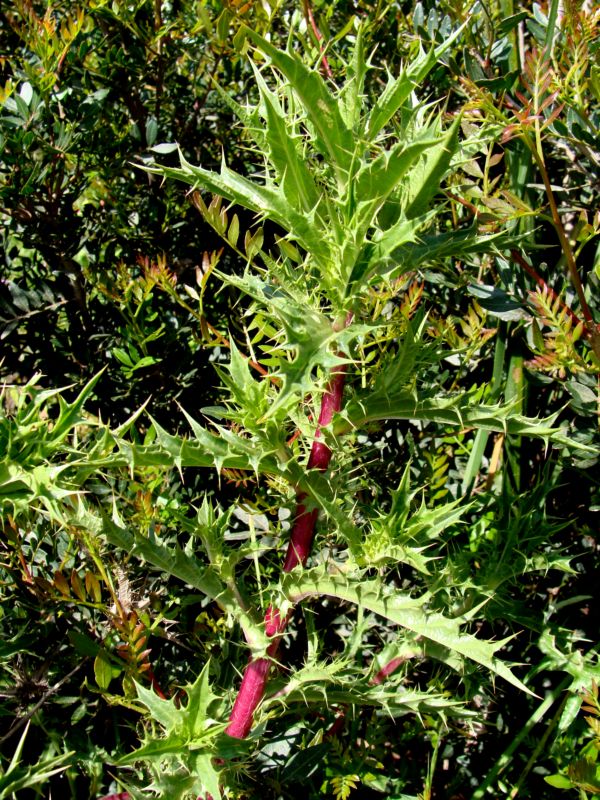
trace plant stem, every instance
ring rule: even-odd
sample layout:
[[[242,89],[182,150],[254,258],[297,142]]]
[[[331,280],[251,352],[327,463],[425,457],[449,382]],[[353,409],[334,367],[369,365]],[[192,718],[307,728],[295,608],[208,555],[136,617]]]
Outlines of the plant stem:
[[[322,43],[323,37],[317,25],[311,8],[308,0],[303,0],[303,9],[306,22],[309,23],[317,40],[322,57],[321,61],[322,71],[328,78],[333,79],[333,74],[324,50]]]
[[[339,366],[334,372],[323,398],[316,432],[308,462],[307,469],[317,469],[324,472],[328,467],[331,459],[331,450],[321,439],[321,428],[331,423],[334,413],[341,410],[342,398],[346,372],[346,366]],[[318,510],[307,511],[304,502],[306,498],[306,493],[298,493],[295,519],[283,567],[283,572],[289,572],[299,564],[304,565],[309,555],[311,550]]]
[[[269,607],[265,616],[265,631],[268,636],[277,636],[267,649],[267,657],[251,658],[246,667],[238,693],[230,716],[230,720],[226,732],[229,736],[240,739],[246,738],[252,726],[254,713],[263,697],[272,660],[276,655],[279,644],[279,635],[283,632],[287,619],[282,619],[278,611]]]
[[[255,711],[263,697],[272,660],[276,655],[281,635],[285,629],[289,618],[270,606],[265,614],[265,631],[268,637],[276,637],[268,647],[266,657],[251,658],[246,667],[226,732],[231,737],[242,739],[246,737],[251,729]],[[306,470],[315,469],[324,471],[328,468],[332,455],[331,450],[322,440],[321,428],[330,424],[335,413],[341,410],[344,385],[346,374],[346,365],[341,365],[334,370],[322,400],[318,423]],[[318,513],[318,509],[307,510],[305,505],[306,493],[300,492],[297,496],[295,519],[283,567],[283,572],[289,572],[297,566],[305,564],[311,550]]]
[[[476,434],[468,462],[464,473],[461,491],[462,495],[470,495],[474,489],[481,466],[490,432],[480,428]],[[501,323],[496,336],[492,378],[490,396],[490,402],[496,402],[500,396],[502,388],[507,335],[506,323]]]
[[[383,666],[371,680],[371,685],[380,685],[407,660],[405,657],[396,657]]]
[[[509,353],[507,372],[504,395],[506,401],[519,415],[525,412],[527,389],[527,382],[524,370],[524,357],[518,348]],[[506,453],[508,463],[512,469],[512,481],[514,490],[518,492],[522,491],[522,484],[521,475],[523,460],[522,437],[516,435],[511,437],[507,444]],[[510,479],[511,473],[507,473],[506,478]]]
[[[540,754],[544,749],[548,739],[559,721],[564,710],[568,695],[566,695],[560,704],[543,734],[539,740],[526,765],[514,786],[512,788],[509,796],[509,800],[514,800],[517,796],[528,774],[535,765]]]

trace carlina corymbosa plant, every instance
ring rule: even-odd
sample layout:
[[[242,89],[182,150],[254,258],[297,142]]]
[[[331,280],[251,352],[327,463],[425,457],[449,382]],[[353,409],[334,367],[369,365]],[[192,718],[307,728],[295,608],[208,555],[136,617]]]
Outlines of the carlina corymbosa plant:
[[[469,138],[461,136],[461,116],[421,102],[415,91],[460,33],[457,29],[442,46],[419,50],[397,78],[388,75],[371,104],[373,66],[365,56],[362,29],[357,26],[343,85],[339,88],[290,48],[282,52],[251,29],[241,28],[235,42],[251,55],[258,93],[256,103],[239,104],[222,92],[222,98],[237,114],[256,151],[256,171],[245,177],[223,162],[219,172],[191,165],[181,156],[177,168],[147,161],[148,172],[189,183],[197,208],[247,265],[242,274],[220,269],[215,258],[201,281],[202,293],[216,276],[245,302],[243,336],[228,341],[228,362],[216,365],[226,398],[220,406],[201,409],[210,422],[204,426],[188,415],[192,437],[171,435],[155,422],[149,445],[134,445],[124,440],[125,426],[113,435],[120,455],[111,457],[113,464],[216,468],[222,476],[244,474],[245,492],[255,487],[257,509],[264,500],[277,514],[273,535],[260,542],[248,506],[223,509],[205,497],[194,520],[182,512],[177,525],[191,536],[185,550],[129,530],[116,508],[101,520],[82,496],[75,521],[182,580],[214,602],[242,630],[251,652],[239,688],[219,698],[210,675],[227,674],[227,664],[206,663],[195,683],[184,688],[187,706],[137,685],[138,698],[163,732],[148,732],[142,747],[118,761],[121,766],[147,762],[153,778],[147,788],[170,798],[217,795],[235,785],[236,760],[265,734],[265,722],[292,713],[297,704],[370,705],[393,713],[453,708],[459,701],[433,687],[420,691],[402,684],[402,667],[424,657],[475,680],[480,667],[528,691],[497,653],[509,640],[484,640],[464,630],[485,605],[485,592],[447,608],[442,533],[454,531],[470,508],[469,501],[428,502],[410,484],[410,465],[398,465],[396,491],[366,501],[369,430],[387,419],[536,437],[566,446],[569,438],[549,420],[525,419],[511,405],[491,404],[487,386],[452,392],[441,389],[434,370],[449,353],[431,336],[413,279],[455,257],[478,264],[493,250],[519,246],[502,233],[461,224],[459,211],[453,217],[437,194],[450,173],[478,152],[485,135],[472,121]],[[271,671],[294,608],[304,598],[354,606],[362,622],[334,657],[326,651],[317,613],[305,616],[309,646],[304,666],[284,677]],[[364,639],[379,620],[386,620],[381,653],[370,643],[366,660],[359,656]],[[248,540],[234,547],[229,540],[234,512],[241,512],[249,526]],[[257,215],[243,236],[235,204]],[[284,542],[286,511],[293,517],[288,541]],[[200,191],[216,196],[206,203]],[[401,567],[411,579],[399,580]],[[204,298],[190,290],[201,306]]]
[[[278,79],[275,91],[270,89],[258,68],[254,68],[261,101],[254,107],[243,107],[229,101],[265,160],[264,183],[258,183],[231,171],[224,162],[219,175],[183,161],[179,169],[151,168],[164,176],[177,178],[243,206],[283,228],[288,235],[280,241],[279,260],[262,256],[280,295],[278,315],[287,335],[286,349],[296,351],[297,357],[270,374],[282,383],[275,407],[287,410],[291,398],[295,404],[315,389],[309,383],[316,366],[329,368],[305,475],[329,469],[332,452],[322,433],[341,409],[345,382],[351,341],[366,334],[365,323],[352,324],[355,312],[360,321],[370,287],[384,281],[389,284],[419,263],[412,254],[419,230],[432,222],[429,201],[437,192],[458,144],[458,118],[443,131],[439,114],[428,119],[426,110],[409,102],[414,89],[437,62],[444,48],[423,54],[396,80],[390,80],[378,104],[365,116],[362,100],[367,67],[359,34],[346,85],[335,97],[317,71],[308,69],[295,53],[278,51],[249,28],[244,32],[275,69]],[[265,632],[271,640],[265,656],[249,659],[226,731],[231,737],[244,738],[251,729],[254,713],[263,696],[270,668],[290,614],[270,605],[265,613]],[[305,565],[311,551],[319,508],[304,489],[296,487],[297,501],[283,572]],[[237,216],[228,224],[226,213],[207,207],[196,195],[196,204],[236,248],[239,231]],[[294,340],[299,330],[285,317],[297,313],[291,303],[314,314],[314,329],[302,331],[312,346]],[[266,283],[250,275],[233,283],[260,303],[267,299]],[[400,109],[409,110],[403,133],[391,146],[382,131]],[[246,236],[246,257],[253,255],[255,236]],[[489,244],[472,230],[472,247]],[[263,420],[276,418],[272,405]],[[301,284],[306,282],[309,292],[300,293]],[[452,250],[452,240],[445,240],[446,250]],[[286,289],[291,302],[286,310]]]

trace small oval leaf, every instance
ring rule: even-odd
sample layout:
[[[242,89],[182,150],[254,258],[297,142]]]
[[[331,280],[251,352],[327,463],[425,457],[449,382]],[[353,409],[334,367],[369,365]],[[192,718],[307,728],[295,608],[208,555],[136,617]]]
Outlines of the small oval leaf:
[[[71,586],[75,594],[82,602],[86,602],[86,592],[83,584],[80,577],[74,568],[71,573],[70,580]]]
[[[61,593],[67,597],[70,597],[71,593],[69,584],[65,576],[59,571],[55,571],[54,576],[54,585]]]
[[[92,598],[95,603],[100,603],[102,598],[101,597],[101,588],[100,583],[96,575],[90,572],[87,572],[85,578],[85,585],[87,592]]]
[[[240,228],[239,221],[237,214],[234,214],[229,227],[227,238],[230,244],[234,247],[236,247],[238,241]]]
[[[113,678],[113,670],[108,656],[103,651],[99,652],[94,661],[94,673],[96,682],[100,689],[107,690]]]

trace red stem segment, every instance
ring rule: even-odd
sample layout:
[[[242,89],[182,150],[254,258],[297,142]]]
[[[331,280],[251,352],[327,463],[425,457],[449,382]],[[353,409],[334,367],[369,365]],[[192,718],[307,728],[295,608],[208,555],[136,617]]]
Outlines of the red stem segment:
[[[307,466],[307,470],[314,469],[324,471],[328,468],[332,454],[330,448],[322,441],[321,428],[330,424],[335,413],[341,411],[343,391],[346,373],[346,366],[342,365],[335,370],[322,400],[318,423]],[[283,567],[283,571],[287,573],[299,564],[305,564],[311,550],[318,510],[307,511],[304,502],[306,498],[306,493],[298,493],[297,498],[297,503],[295,519]]]
[[[404,663],[406,659],[402,657],[396,657],[381,668],[371,680],[371,685],[380,685],[394,672]]]
[[[254,659],[250,658],[243,675],[242,681],[230,717],[230,721],[226,731],[229,736],[240,739],[246,738],[252,726],[254,713],[264,695],[269,672],[272,661],[275,657],[279,646],[279,636],[285,628],[288,619],[280,617],[279,611],[268,607],[265,617],[265,631],[268,636],[278,636],[271,643],[267,649],[267,656]]]
[[[226,731],[229,736],[242,739],[248,735],[252,726],[254,713],[263,697],[271,664],[277,653],[280,637],[286,626],[290,615],[283,617],[279,610],[268,607],[265,617],[265,631],[268,637],[275,637],[267,649],[267,657],[251,658],[246,667]],[[346,375],[346,365],[341,365],[334,370],[322,400],[318,423],[307,466],[307,470],[314,469],[324,471],[328,468],[332,454],[330,449],[322,440],[321,429],[332,421],[334,413],[341,411],[344,384]],[[307,511],[305,503],[306,493],[298,492],[295,518],[283,567],[283,572],[289,572],[297,566],[305,564],[311,550],[318,513],[318,509]]]
[[[319,45],[321,53],[323,53],[321,63],[322,71],[328,78],[333,79],[333,73],[326,56],[323,51],[322,41],[323,37],[317,25],[311,8],[309,4],[308,0],[304,0],[304,11],[307,22],[310,22],[311,27]]]

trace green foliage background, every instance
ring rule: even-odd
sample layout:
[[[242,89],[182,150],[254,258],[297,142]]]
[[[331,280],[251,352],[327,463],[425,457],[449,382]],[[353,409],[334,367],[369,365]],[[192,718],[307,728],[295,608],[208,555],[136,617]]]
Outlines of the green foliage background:
[[[1,415],[0,797],[99,797],[125,790],[133,797],[345,797],[448,798],[591,796],[600,793],[596,577],[598,568],[599,254],[600,13],[584,4],[307,3],[131,2],[44,3],[0,2],[0,205],[3,262],[0,277]],[[271,602],[288,608],[300,600],[249,741],[234,741],[223,733],[249,652],[265,653],[262,613]],[[324,435],[335,456],[325,476],[304,471],[320,397],[340,352],[351,362],[344,409]],[[279,577],[299,485],[321,512],[310,568]],[[311,102],[338,103],[355,138],[367,142],[361,166],[337,160],[341,122],[329,141]],[[280,194],[281,205],[256,207],[249,190],[264,185]],[[411,77],[394,114],[384,118],[395,77]],[[401,154],[413,147],[386,194],[393,147]],[[359,37],[370,68],[359,91]],[[319,203],[298,209],[314,178]],[[378,674],[390,662],[398,668],[384,681]]]

